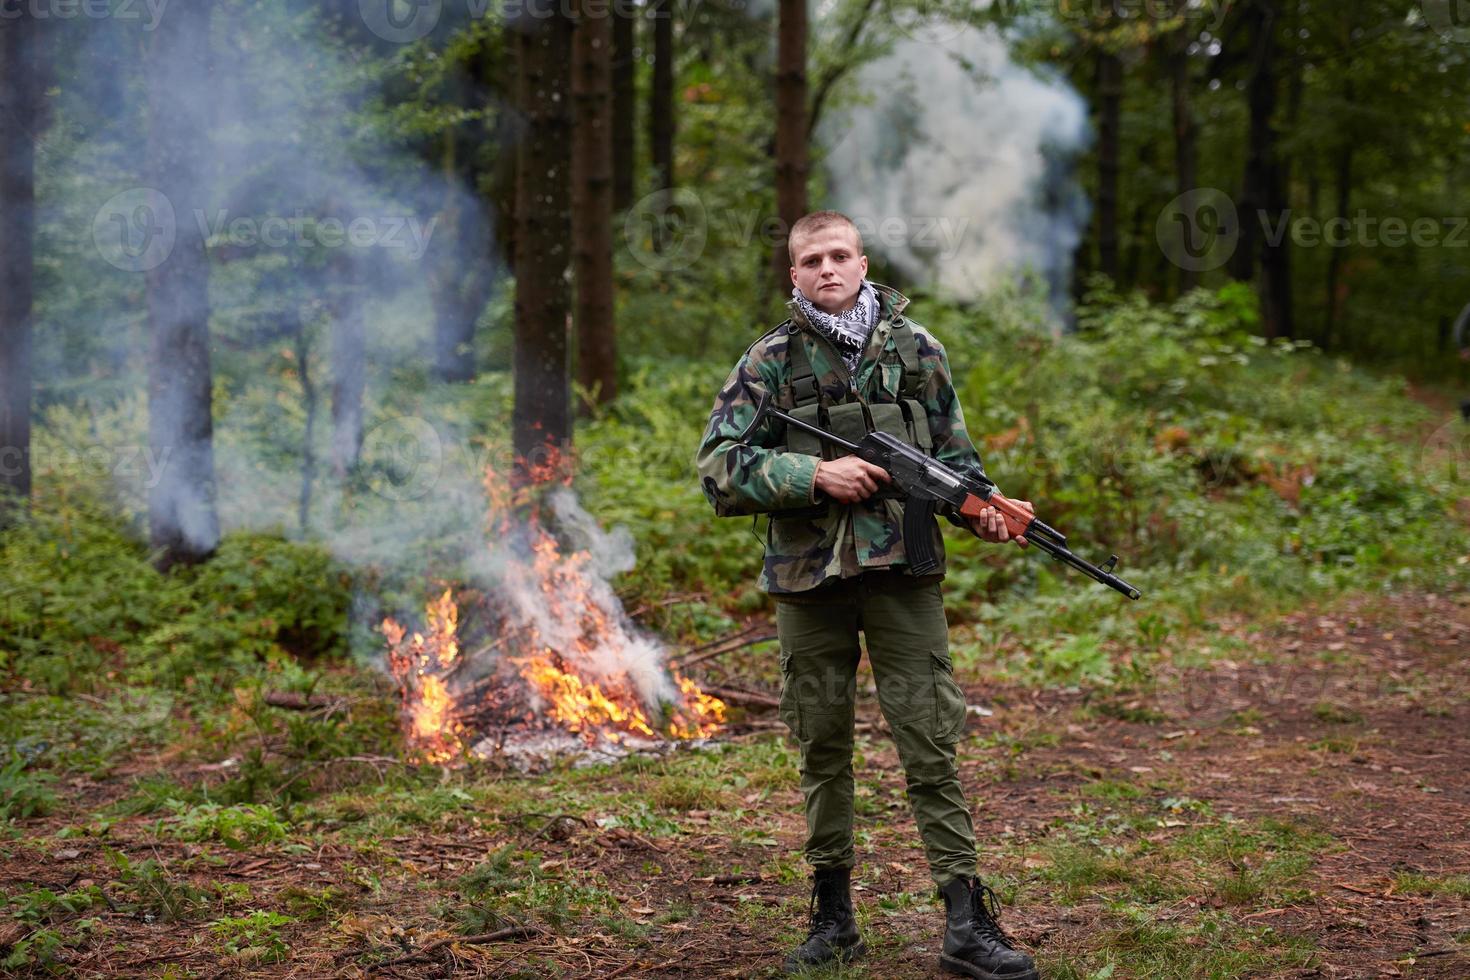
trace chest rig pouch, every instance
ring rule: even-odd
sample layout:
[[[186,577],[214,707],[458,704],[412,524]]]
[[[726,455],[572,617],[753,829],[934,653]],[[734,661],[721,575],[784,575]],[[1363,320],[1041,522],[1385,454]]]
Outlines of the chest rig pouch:
[[[931,456],[933,447],[926,410],[918,398],[924,386],[924,374],[911,325],[898,315],[891,320],[891,336],[901,364],[898,398],[891,402],[867,402],[849,388],[840,402],[830,399],[818,383],[799,328],[789,322],[786,327],[789,337],[787,348],[791,378],[791,401],[784,407],[793,417],[828,430],[851,442],[858,442],[870,432],[883,431]],[[796,428],[787,426],[784,450],[834,460],[842,451]],[[777,512],[772,517],[815,517],[825,513],[830,505],[827,501],[813,506]],[[898,495],[883,486],[869,500],[895,499]],[[881,358],[875,370],[885,370]]]

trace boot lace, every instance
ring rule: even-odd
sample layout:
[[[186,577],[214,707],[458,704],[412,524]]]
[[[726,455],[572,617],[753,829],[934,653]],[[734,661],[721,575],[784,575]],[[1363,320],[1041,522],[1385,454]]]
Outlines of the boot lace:
[[[997,921],[1000,914],[1000,903],[994,891],[982,882],[976,880],[972,883],[969,897],[971,920],[978,934],[1010,949],[1015,949],[1009,938],[1003,931]]]

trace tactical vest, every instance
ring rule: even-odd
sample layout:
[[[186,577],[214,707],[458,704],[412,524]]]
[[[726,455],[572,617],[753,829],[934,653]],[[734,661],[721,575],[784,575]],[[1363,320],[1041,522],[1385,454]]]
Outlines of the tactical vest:
[[[892,336],[903,367],[898,401],[891,403],[867,403],[857,396],[856,400],[836,402],[827,397],[816,378],[798,326],[789,320],[781,327],[791,336],[786,347],[791,379],[791,398],[781,406],[794,417],[822,427],[852,442],[858,442],[869,432],[884,431],[930,455],[934,454],[926,410],[917,397],[922,391],[926,380],[911,326],[905,318],[896,315],[891,318]],[[834,461],[840,451],[809,434],[787,426],[782,449]],[[824,499],[816,504],[771,512],[770,518],[809,520],[827,515],[833,502]],[[868,500],[900,499],[898,493],[882,485]],[[849,377],[848,396],[855,395],[856,377]],[[833,347],[832,356],[841,364],[840,354]]]
[[[851,442],[858,442],[869,432],[882,431],[918,448],[927,455],[932,455],[932,439],[924,406],[918,399],[926,382],[912,327],[903,316],[893,316],[891,336],[903,365],[899,397],[894,403],[869,403],[856,396],[856,378],[851,378],[848,394],[857,400],[833,402],[821,388],[812,368],[799,327],[789,320],[783,327],[791,337],[786,347],[791,379],[791,400],[784,408],[794,417],[826,429]],[[838,450],[793,427],[787,427],[784,449],[830,460],[837,458]]]

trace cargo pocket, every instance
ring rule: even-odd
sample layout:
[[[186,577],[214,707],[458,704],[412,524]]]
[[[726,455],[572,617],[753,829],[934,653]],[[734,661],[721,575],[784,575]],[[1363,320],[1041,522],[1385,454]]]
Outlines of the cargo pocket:
[[[778,713],[781,720],[790,730],[793,736],[800,740],[802,736],[801,727],[801,714],[791,667],[791,653],[782,649],[780,656],[780,666],[782,685]]]
[[[966,716],[966,702],[964,693],[953,677],[951,661],[937,654],[931,654],[931,666],[934,688],[935,732],[934,741],[938,743],[957,743],[962,735]]]

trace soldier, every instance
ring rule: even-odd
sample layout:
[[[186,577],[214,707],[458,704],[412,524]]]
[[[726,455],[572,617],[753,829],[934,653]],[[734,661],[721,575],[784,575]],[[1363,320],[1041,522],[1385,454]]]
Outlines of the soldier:
[[[719,515],[771,514],[759,586],[775,598],[783,683],[780,714],[799,744],[807,829],[805,855],[814,872],[809,937],[786,958],[787,973],[864,954],[849,891],[853,864],[853,750],[855,673],[861,653],[857,634],[864,633],[881,709],[893,733],[932,878],[946,904],[947,923],[940,960],[943,970],[973,977],[1036,980],[1033,958],[1018,950],[997,924],[996,894],[978,878],[973,824],[958,777],[956,750],[967,714],[964,695],[952,676],[941,590],[943,550],[938,524],[930,523],[941,565],[932,575],[910,575],[901,534],[903,503],[885,494],[886,472],[852,455],[836,457],[814,439],[768,419],[741,440],[764,393],[788,411],[853,439],[879,428],[958,468],[984,472],[965,427],[943,347],[929,332],[903,315],[909,300],[890,287],[869,282],[860,234],[848,217],[823,210],[799,219],[789,232],[793,287],[789,320],[764,335],[743,354],[717,398],[696,458],[703,490]],[[989,507],[972,524],[955,514],[945,516],[988,541],[1005,542],[1010,536],[1001,515]]]

